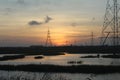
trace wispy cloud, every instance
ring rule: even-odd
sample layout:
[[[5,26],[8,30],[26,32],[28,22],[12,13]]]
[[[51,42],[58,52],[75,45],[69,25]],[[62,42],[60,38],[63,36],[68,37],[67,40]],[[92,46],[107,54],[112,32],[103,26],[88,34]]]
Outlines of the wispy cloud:
[[[66,37],[75,38],[90,38],[92,36],[88,35],[71,35]]]
[[[4,15],[8,15],[14,12],[15,11],[11,8],[5,8],[3,12],[4,12]]]
[[[74,22],[70,24],[72,27],[80,26],[80,23],[79,23]]]
[[[21,5],[25,4],[25,1],[23,0],[17,0],[18,5],[19,4],[23,4]]]

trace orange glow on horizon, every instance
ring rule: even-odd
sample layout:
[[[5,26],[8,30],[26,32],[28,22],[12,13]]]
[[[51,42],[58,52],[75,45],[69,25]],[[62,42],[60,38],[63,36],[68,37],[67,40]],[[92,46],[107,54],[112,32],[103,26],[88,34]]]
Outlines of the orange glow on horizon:
[[[56,46],[59,46],[66,45],[66,41],[62,40],[57,40],[59,41],[55,41],[52,43]]]
[[[52,41],[55,46],[59,46],[67,44],[66,43],[66,37],[64,35],[60,34],[55,34],[57,35],[53,35],[55,36],[51,39],[54,39]]]

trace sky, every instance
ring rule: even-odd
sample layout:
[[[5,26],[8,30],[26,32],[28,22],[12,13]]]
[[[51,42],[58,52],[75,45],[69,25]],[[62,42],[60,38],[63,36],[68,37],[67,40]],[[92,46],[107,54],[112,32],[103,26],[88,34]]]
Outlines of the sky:
[[[91,32],[93,32],[94,33],[95,43],[97,43],[99,37],[101,32],[104,17],[106,5],[107,0],[0,0],[0,46],[20,46],[39,45],[44,45],[46,41],[48,28],[50,29],[50,34],[53,45],[69,45],[67,44],[79,45],[90,44],[91,36]]]

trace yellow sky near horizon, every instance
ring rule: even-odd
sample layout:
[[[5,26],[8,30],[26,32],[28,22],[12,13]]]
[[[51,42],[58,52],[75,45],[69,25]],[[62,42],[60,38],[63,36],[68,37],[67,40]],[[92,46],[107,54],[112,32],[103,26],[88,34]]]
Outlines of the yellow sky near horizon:
[[[25,46],[37,44],[44,45],[45,41],[46,41],[48,28],[49,27],[51,34],[51,38],[54,45],[76,44],[80,45],[86,43],[86,41],[89,45],[91,32],[94,32],[95,37],[96,37],[100,36],[102,25],[104,13],[105,7],[106,1],[104,0],[85,0],[87,1],[82,0],[78,1],[79,0],[68,0],[70,1],[64,0],[60,0],[62,1],[56,0],[34,0],[36,1],[30,0],[23,0],[23,2],[19,3],[18,1],[20,0],[13,0],[9,1],[5,0],[4,1],[0,1],[0,12],[0,45],[5,46]],[[46,22],[46,16],[48,16],[49,17]],[[100,4],[96,3],[99,2],[100,2]],[[48,19],[51,18],[52,20]],[[97,5],[92,5],[95,4]],[[31,25],[30,23],[31,21]]]

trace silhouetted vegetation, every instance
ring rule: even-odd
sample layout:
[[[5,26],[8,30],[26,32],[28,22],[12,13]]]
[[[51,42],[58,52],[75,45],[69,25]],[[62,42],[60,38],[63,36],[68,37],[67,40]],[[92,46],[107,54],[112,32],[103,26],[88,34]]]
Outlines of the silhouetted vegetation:
[[[41,59],[45,57],[41,55],[42,56],[36,56],[33,58],[37,59]]]
[[[26,56],[24,55],[5,55],[7,56],[0,57],[0,61],[10,60],[23,58]]]
[[[33,74],[31,74],[31,72],[18,72],[18,71],[15,71],[14,74],[10,74],[6,76],[6,75],[0,75],[0,80],[71,80],[71,79],[66,78],[66,76],[63,75],[60,75],[60,74],[54,74],[54,76],[53,76],[53,74],[50,73],[40,73],[40,74],[39,73],[34,73],[34,75]],[[8,73],[11,73],[11,72],[8,72]],[[36,74],[38,74],[36,75]],[[55,76],[55,77],[54,77]]]
[[[120,55],[116,54],[117,55],[103,55],[100,57],[107,58],[120,58]]]
[[[31,46],[29,47],[1,47],[0,49],[0,53],[3,54],[13,53],[15,54],[19,54],[34,55],[38,55],[36,54],[41,55],[64,55],[60,52],[76,53],[120,53],[120,46],[115,46],[117,47],[113,46],[64,46],[50,47],[36,46]]]
[[[73,73],[93,73],[98,74],[109,73],[113,73],[120,72],[120,66],[115,66],[105,65],[107,66],[103,65],[78,65],[66,66],[52,65],[39,65],[35,64],[37,65],[33,64],[28,64],[30,65],[0,65],[0,69],[3,70],[7,70],[11,71],[9,70],[13,71],[11,70],[17,71],[15,70],[20,71],[24,71],[39,72],[58,72]]]
[[[66,63],[71,64],[82,64],[82,61],[69,61]]]
[[[86,56],[82,56],[79,58],[99,58],[101,56],[97,55],[90,55]]]

